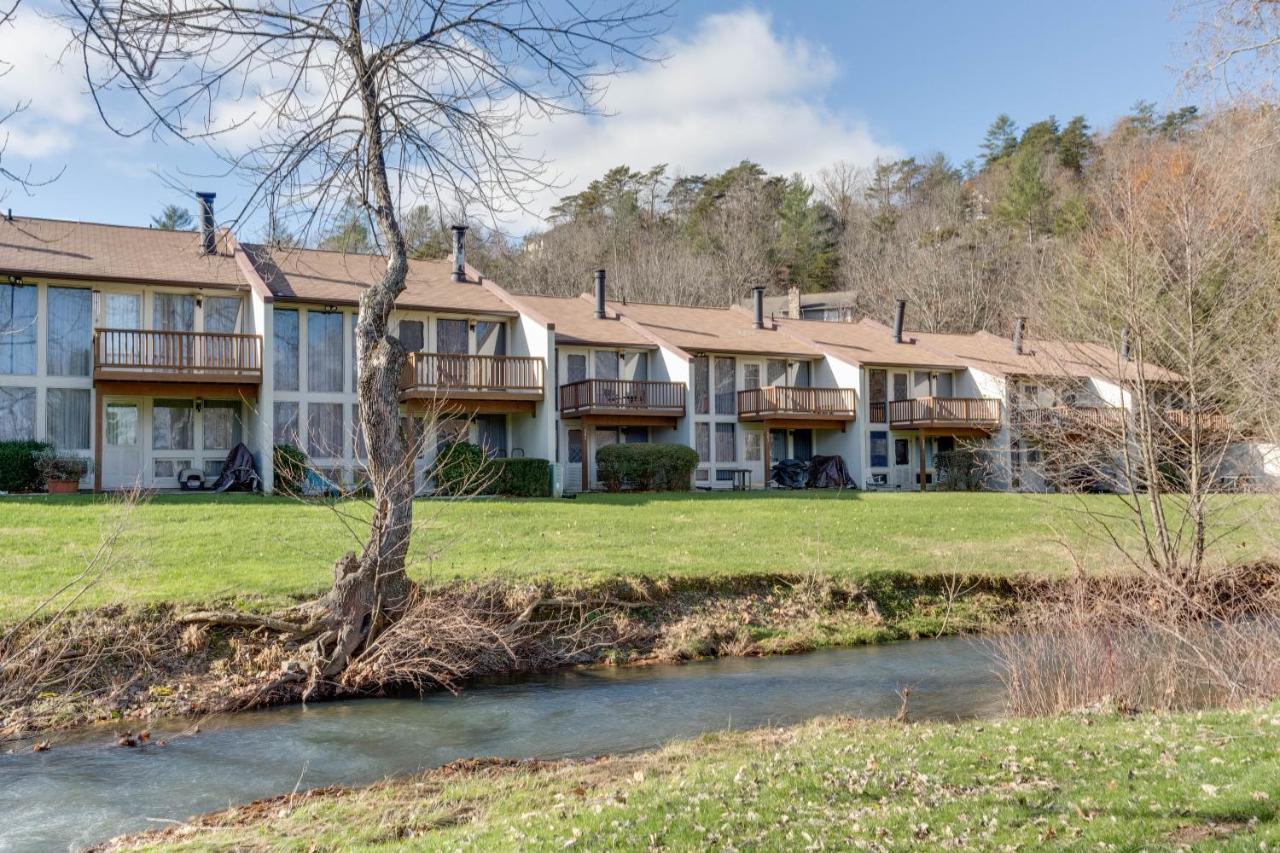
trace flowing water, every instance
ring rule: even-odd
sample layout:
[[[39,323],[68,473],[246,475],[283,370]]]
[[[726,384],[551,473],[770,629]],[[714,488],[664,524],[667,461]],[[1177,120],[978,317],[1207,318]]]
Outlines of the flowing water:
[[[162,826],[196,814],[308,787],[367,783],[469,757],[579,757],[637,750],[715,730],[795,723],[821,714],[890,717],[899,709],[898,688],[911,685],[910,708],[913,719],[958,719],[995,714],[1003,707],[1004,694],[982,641],[956,638],[834,650],[784,657],[716,660],[682,665],[574,670],[475,687],[457,696],[441,694],[421,698],[344,701],[229,715],[203,723],[200,734],[136,748],[119,748],[110,728],[95,727],[62,737],[49,752],[0,755],[0,851],[75,849],[126,832]]]

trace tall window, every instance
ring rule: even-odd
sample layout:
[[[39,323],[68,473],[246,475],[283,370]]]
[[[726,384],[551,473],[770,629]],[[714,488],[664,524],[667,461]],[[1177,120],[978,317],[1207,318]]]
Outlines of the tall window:
[[[716,357],[715,362],[715,410],[717,414],[736,414],[735,381],[735,359],[727,357]]]
[[[343,315],[338,313],[326,313],[318,311],[308,311],[307,359],[308,367],[308,390],[314,392],[341,392],[343,388]]]
[[[811,367],[809,361],[801,361],[796,363],[795,368],[795,378],[793,384],[798,387],[810,387],[811,381],[810,373]]]
[[[157,293],[154,296],[153,310],[154,316],[154,327],[159,330],[187,332],[195,331],[195,300],[193,296],[185,294]]]
[[[204,322],[204,331],[216,333],[233,333],[237,332],[242,301],[240,297],[209,296],[204,298],[203,302]]]
[[[398,327],[398,336],[402,345],[407,352],[412,353],[424,351],[424,322],[416,320],[400,320]]]
[[[869,435],[870,467],[888,467],[888,433],[884,431],[872,431]]]
[[[32,387],[0,387],[0,441],[30,439],[35,438],[37,390]]]
[[[203,420],[203,445],[205,450],[230,450],[242,441],[241,404],[237,400],[208,400],[204,403]]]
[[[89,389],[72,389],[50,388],[47,393],[46,407],[48,440],[61,450],[86,450],[90,448],[90,425],[91,397]]]
[[[468,322],[464,320],[437,318],[436,323],[436,351],[440,353],[453,354],[468,354]]]
[[[944,372],[937,375],[935,394],[941,398],[950,398],[954,397],[954,381],[953,374],[949,372]]]
[[[0,374],[28,375],[36,373],[36,339],[37,287],[30,285],[7,284],[0,284]]]
[[[910,444],[908,439],[902,438],[896,438],[894,441],[894,464],[898,466],[910,465]]]
[[[50,375],[71,376],[87,376],[91,374],[92,354],[92,293],[88,289],[49,287],[47,293],[48,306],[47,345],[47,371]]]
[[[565,384],[580,382],[586,379],[586,356],[582,354],[568,354],[566,357],[566,371]]]
[[[307,451],[309,455],[319,458],[339,458],[343,456],[343,405],[339,403],[312,403],[307,405]]]
[[[476,326],[476,353],[480,355],[493,356],[501,356],[506,355],[506,324],[502,322],[488,321],[477,321]]]
[[[695,431],[695,445],[700,463],[709,463],[711,459],[710,434],[710,425],[704,422],[694,423]]]
[[[194,448],[193,400],[174,400],[156,399],[153,408],[153,449],[158,450],[190,450]]]
[[[273,313],[273,342],[274,386],[276,390],[294,391],[299,390],[299,311],[292,309],[275,309]]]
[[[507,420],[505,415],[488,414],[476,417],[479,444],[488,458],[505,458],[508,452],[507,441]]]
[[[694,358],[693,371],[693,380],[695,396],[695,414],[708,414],[710,410],[710,364],[708,356],[698,356]]]
[[[736,425],[732,423],[716,423],[715,428],[716,445],[715,450],[715,462],[720,463],[736,461]]]
[[[904,400],[909,398],[908,387],[908,376],[904,373],[894,373],[893,380],[894,400]]]
[[[887,371],[883,369],[870,369],[869,374],[869,387],[870,421],[880,423],[885,422],[887,417]]]
[[[644,381],[648,380],[647,363],[647,352],[627,352],[622,355],[622,378],[626,380],[639,381]]]
[[[137,329],[141,327],[141,294],[133,293],[107,293],[105,297],[105,323],[107,328],[118,329]]]
[[[786,361],[781,359],[768,359],[766,367],[766,375],[767,384],[771,386],[782,385],[787,384],[786,380],[787,366]]]
[[[760,365],[755,363],[748,363],[743,365],[743,389],[754,389],[760,387]]]
[[[284,402],[276,401],[273,407],[273,439],[275,443],[300,446],[299,431],[299,404],[295,402]]]
[[[594,356],[594,379],[615,380],[619,378],[619,358],[618,353],[611,351],[595,351]]]

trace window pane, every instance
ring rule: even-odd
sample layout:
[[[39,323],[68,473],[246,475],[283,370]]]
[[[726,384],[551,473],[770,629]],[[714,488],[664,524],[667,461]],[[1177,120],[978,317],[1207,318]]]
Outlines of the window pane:
[[[908,399],[908,378],[906,374],[899,373],[895,373],[893,377],[894,400],[903,400]]]
[[[869,371],[869,401],[874,403],[879,402],[885,402],[887,395],[887,372],[882,369],[873,369]]]
[[[894,440],[894,464],[901,466],[910,464],[909,447],[909,441],[906,439],[899,438]]]
[[[47,292],[48,310],[47,371],[49,375],[76,376],[87,376],[91,374],[92,350],[92,292],[86,289],[49,287]]]
[[[141,307],[141,295],[125,293],[106,293],[105,324],[107,328],[120,329],[140,329]]]
[[[157,450],[190,450],[194,448],[193,411],[193,400],[166,400],[156,399],[153,408],[153,448]]]
[[[710,396],[709,359],[705,356],[697,356],[694,361],[693,370],[693,375],[695,398],[695,414],[708,414],[710,410]]]
[[[608,351],[595,351],[594,356],[594,379],[614,380],[619,378],[619,357],[616,352]]]
[[[797,429],[792,434],[792,457],[798,460],[805,461],[810,461],[812,457],[812,431],[807,429]]]
[[[35,438],[37,392],[35,388],[15,387],[0,387],[0,441],[31,439]]]
[[[505,415],[478,415],[476,419],[478,430],[478,441],[488,458],[505,458],[507,454],[507,424]]]
[[[229,400],[210,400],[205,402],[203,414],[203,445],[205,450],[230,450],[242,441],[241,408],[239,401]]]
[[[570,464],[580,464],[582,461],[583,430],[578,429],[567,430],[567,462]]]
[[[468,325],[466,320],[446,319],[436,319],[436,334],[437,338],[436,351],[440,353],[453,354],[468,354]]]
[[[89,389],[66,389],[50,388],[47,393],[47,432],[48,440],[61,450],[86,450],[90,448],[90,429],[91,397]]]
[[[795,373],[795,378],[793,384],[798,387],[810,387],[810,363],[806,361],[801,361],[796,364]]]
[[[317,311],[308,311],[307,359],[308,363],[308,390],[315,392],[341,392],[343,388],[343,315],[338,313],[325,313]]]
[[[300,446],[299,435],[299,404],[295,402],[275,402],[273,409],[273,439],[275,443]]]
[[[424,321],[412,320],[400,320],[398,328],[398,336],[402,345],[407,352],[421,352],[424,348]]]
[[[767,384],[771,386],[786,384],[786,360],[776,359],[767,360],[766,371]]]
[[[736,412],[735,384],[735,359],[731,358],[717,357],[715,361],[715,410],[717,414],[732,414]]]
[[[0,283],[0,374],[27,375],[36,373],[36,331],[37,287],[30,285],[22,286]]]
[[[954,397],[954,386],[953,375],[950,373],[939,373],[937,383],[936,396],[943,398],[950,398]]]
[[[622,436],[624,442],[628,444],[638,444],[649,443],[650,439],[649,428],[645,426],[629,426],[621,428]]]
[[[744,440],[745,460],[751,462],[758,462],[762,460],[763,452],[763,432],[756,430],[744,431]]]
[[[930,395],[930,374],[926,371],[914,371],[913,393],[915,398],[922,398]]]
[[[715,462],[720,463],[736,461],[736,444],[735,439],[736,425],[731,423],[717,423],[715,427],[716,439]]]
[[[308,418],[308,428],[307,449],[309,455],[318,458],[341,458],[343,454],[343,405],[339,403],[309,403],[307,408]]]
[[[506,324],[501,322],[487,321],[479,321],[476,325],[476,353],[482,355],[499,356],[506,355]]]
[[[192,295],[165,293],[156,293],[154,297],[154,328],[161,330],[191,332],[195,327],[195,299]]]
[[[870,465],[873,467],[888,467],[888,433],[881,431],[870,432]]]
[[[224,297],[210,296],[203,299],[204,325],[204,331],[216,333],[235,333],[237,329],[242,300],[238,297]]]
[[[565,384],[569,384],[585,380],[586,376],[586,356],[581,354],[569,354],[566,358],[566,371]]]
[[[623,354],[623,379],[637,381],[648,381],[647,367],[648,354],[644,352],[631,352]]]
[[[760,368],[759,364],[749,363],[743,365],[743,385],[744,389],[754,389],[760,387]]]
[[[105,444],[114,447],[137,447],[138,413],[138,408],[136,404],[128,403],[107,403],[105,407],[104,424]]]
[[[299,311],[290,309],[273,309],[273,336],[274,388],[278,390],[295,391],[299,389]]]
[[[701,463],[706,463],[711,461],[710,437],[710,425],[706,423],[695,423],[695,443],[699,461]]]

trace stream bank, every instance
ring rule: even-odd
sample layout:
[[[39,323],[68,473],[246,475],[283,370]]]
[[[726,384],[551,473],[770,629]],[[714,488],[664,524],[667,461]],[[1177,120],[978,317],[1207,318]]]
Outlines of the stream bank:
[[[539,597],[579,613],[591,630],[591,642],[558,657],[543,652],[534,636],[532,647],[515,655],[499,653],[473,672],[473,676],[515,674],[546,667],[547,661],[577,665],[627,665],[683,661],[712,657],[792,654],[816,649],[987,631],[1006,625],[1012,618],[1022,581],[1003,579],[882,573],[852,581],[819,575],[757,575],[655,579],[640,577],[579,586],[451,583],[432,588],[427,594],[450,600],[482,592],[488,595]],[[264,629],[183,624],[179,617],[195,608],[164,605],[144,608],[104,608],[74,614],[53,625],[34,625],[12,642],[21,643],[38,631],[50,651],[47,684],[34,686],[25,701],[11,705],[0,720],[0,742],[111,719],[136,729],[160,717],[200,715],[267,706],[288,699],[261,692],[292,653],[287,641]],[[392,691],[384,684],[374,684],[346,695],[384,695]]]

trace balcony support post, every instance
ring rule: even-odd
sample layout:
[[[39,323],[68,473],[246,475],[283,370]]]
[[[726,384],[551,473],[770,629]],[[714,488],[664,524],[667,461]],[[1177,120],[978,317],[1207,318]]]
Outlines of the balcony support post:
[[[926,492],[926,439],[922,430],[918,434],[919,477],[919,492]]]
[[[94,388],[92,392],[95,399],[95,432],[94,455],[94,492],[102,492],[102,469],[104,430],[104,413],[105,409],[103,389],[99,386]]]

